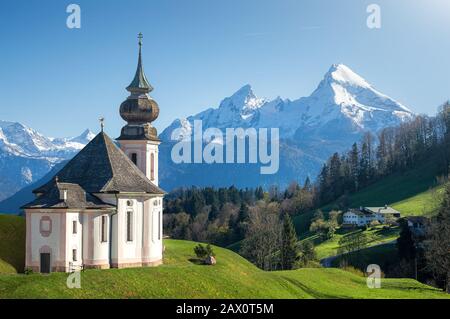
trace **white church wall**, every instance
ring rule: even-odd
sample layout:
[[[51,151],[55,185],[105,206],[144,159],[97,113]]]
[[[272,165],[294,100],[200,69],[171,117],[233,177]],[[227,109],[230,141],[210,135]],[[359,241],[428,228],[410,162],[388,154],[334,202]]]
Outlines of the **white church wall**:
[[[64,265],[65,246],[63,236],[62,225],[64,213],[56,212],[37,212],[26,212],[27,224],[27,254],[26,267],[31,267],[34,271],[39,271],[40,265],[40,256],[41,252],[50,252],[50,264],[52,271],[58,270],[57,268],[65,266]]]
[[[122,235],[119,239],[119,242],[122,242],[121,248],[122,248],[120,262],[123,263],[137,263],[141,262],[142,238],[143,201],[136,198],[133,199],[129,198],[123,198],[118,200],[122,202],[121,209],[119,213],[119,220],[123,227],[118,226],[123,230]],[[127,235],[127,213],[131,211],[131,216],[132,220],[131,225],[131,240],[128,240]]]
[[[144,262],[150,264],[156,264],[162,261],[162,256],[162,196],[157,196],[151,198],[147,200],[145,207],[146,207],[146,214],[148,217],[146,221],[147,222],[146,227],[149,231],[144,232],[146,235],[144,247]]]
[[[109,219],[107,214],[99,213],[94,213],[93,216],[94,230],[93,234],[94,252],[93,259],[98,262],[107,263],[109,262],[109,234],[106,235],[106,241],[102,241],[102,227],[101,222],[102,216],[107,216],[107,221],[109,224]],[[107,234],[110,231],[107,229]]]
[[[70,271],[69,266],[70,262],[75,267],[83,265],[83,244],[82,240],[83,236],[83,226],[82,221],[83,215],[78,212],[69,212],[65,215],[66,221],[66,239],[65,266],[68,271]],[[74,222],[76,226],[74,230]],[[74,256],[74,249],[75,253],[76,256]],[[76,257],[76,260],[73,258]]]
[[[147,141],[146,150],[146,168],[145,172],[147,177],[152,181],[152,183],[158,186],[159,180],[158,171],[159,173],[158,162],[159,164],[158,155],[158,147],[160,143],[158,142]],[[152,177],[151,168],[151,157],[153,153],[154,158],[153,163],[154,167],[153,168],[153,175]]]
[[[109,234],[107,234],[107,240],[103,242],[101,235],[101,216],[109,216],[101,212],[85,212],[83,215],[83,227],[85,234],[83,237],[83,259],[87,267],[102,268],[109,268]],[[109,217],[108,217],[107,220],[109,224]],[[109,226],[107,231],[109,232]]]

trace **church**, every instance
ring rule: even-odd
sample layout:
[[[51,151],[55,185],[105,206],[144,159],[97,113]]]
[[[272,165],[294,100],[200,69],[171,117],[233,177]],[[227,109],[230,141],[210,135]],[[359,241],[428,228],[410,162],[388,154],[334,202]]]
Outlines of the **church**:
[[[97,269],[156,266],[162,263],[163,246],[162,241],[162,217],[164,191],[158,187],[158,148],[160,143],[156,130],[151,124],[159,115],[159,105],[148,95],[153,89],[145,76],[142,63],[142,34],[139,34],[139,52],[137,69],[133,80],[127,88],[129,95],[120,106],[120,115],[127,122],[116,142],[103,132],[103,122],[101,132],[71,160],[47,183],[33,190],[36,197],[33,201],[23,206],[26,218],[26,268],[36,272],[46,273],[53,272],[69,272],[80,269],[91,268]]]

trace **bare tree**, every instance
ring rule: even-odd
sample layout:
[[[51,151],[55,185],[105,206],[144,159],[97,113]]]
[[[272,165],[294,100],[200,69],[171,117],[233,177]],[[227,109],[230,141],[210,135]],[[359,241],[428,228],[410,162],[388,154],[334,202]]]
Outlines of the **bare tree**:
[[[427,261],[427,266],[434,274],[437,279],[444,281],[444,289],[450,294],[450,185],[448,185],[446,191],[445,196],[438,214],[435,218],[433,218],[427,232],[427,239],[425,242],[425,257]]]
[[[274,270],[277,268],[279,261],[278,253],[280,245],[281,225],[279,215],[279,205],[276,203],[270,203],[268,204],[260,200],[255,206],[249,208],[249,222],[247,234],[241,249],[241,254],[251,261],[260,268],[266,270]]]

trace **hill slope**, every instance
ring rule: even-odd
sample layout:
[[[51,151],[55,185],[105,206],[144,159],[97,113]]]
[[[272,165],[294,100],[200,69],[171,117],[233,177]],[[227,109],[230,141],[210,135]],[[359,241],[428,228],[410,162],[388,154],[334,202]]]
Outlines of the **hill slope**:
[[[5,273],[12,273],[23,272],[24,268],[25,248],[25,219],[22,217],[10,215],[4,215],[0,214],[0,274]]]
[[[439,166],[432,158],[430,160],[418,166],[414,169],[404,172],[395,173],[359,191],[348,196],[349,207],[358,207],[363,206],[370,207],[383,206],[387,204],[398,210],[404,216],[414,216],[431,214],[439,204],[439,194],[441,194],[444,186],[437,184],[436,178],[439,174]],[[314,215],[314,212],[309,212],[304,214],[296,216],[294,222],[298,234],[304,238],[309,229],[310,222]],[[320,209],[325,212],[338,208],[336,203],[331,203]]]
[[[67,289],[66,284],[67,275],[62,273],[54,273],[48,276],[36,274],[28,275],[0,275],[0,298],[448,298],[446,294],[410,279],[383,279],[381,289],[367,289],[365,278],[337,269],[302,269],[293,271],[267,272],[258,269],[239,255],[222,248],[214,247],[218,261],[216,266],[199,265],[192,261],[194,242],[171,240],[165,240],[166,250],[163,266],[152,268],[146,268],[99,270],[87,270],[81,274],[81,289]]]

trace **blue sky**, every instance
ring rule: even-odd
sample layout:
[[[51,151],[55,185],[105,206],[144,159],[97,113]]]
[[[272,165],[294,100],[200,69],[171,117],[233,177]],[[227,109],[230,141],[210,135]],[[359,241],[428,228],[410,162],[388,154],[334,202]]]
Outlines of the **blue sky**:
[[[50,136],[74,136],[86,128],[98,131],[98,117],[105,116],[107,133],[117,137],[124,123],[118,113],[119,104],[128,96],[125,89],[135,73],[137,54],[137,32],[144,33],[143,59],[147,77],[155,89],[151,94],[160,105],[161,113],[154,125],[161,131],[175,118],[189,115],[219,104],[220,100],[230,95],[245,84],[250,83],[258,96],[272,98],[279,96],[294,99],[311,94],[332,63],[344,63],[366,79],[382,92],[398,100],[416,112],[434,114],[438,106],[450,97],[450,83],[448,75],[450,70],[450,0],[312,0],[308,1],[296,0],[155,0],[149,1],[123,0],[19,1],[1,4],[0,19],[0,119],[19,121]],[[378,30],[366,28],[367,6],[373,2],[381,6],[382,28]],[[66,24],[66,8],[71,2],[81,6],[81,29],[67,29]]]

